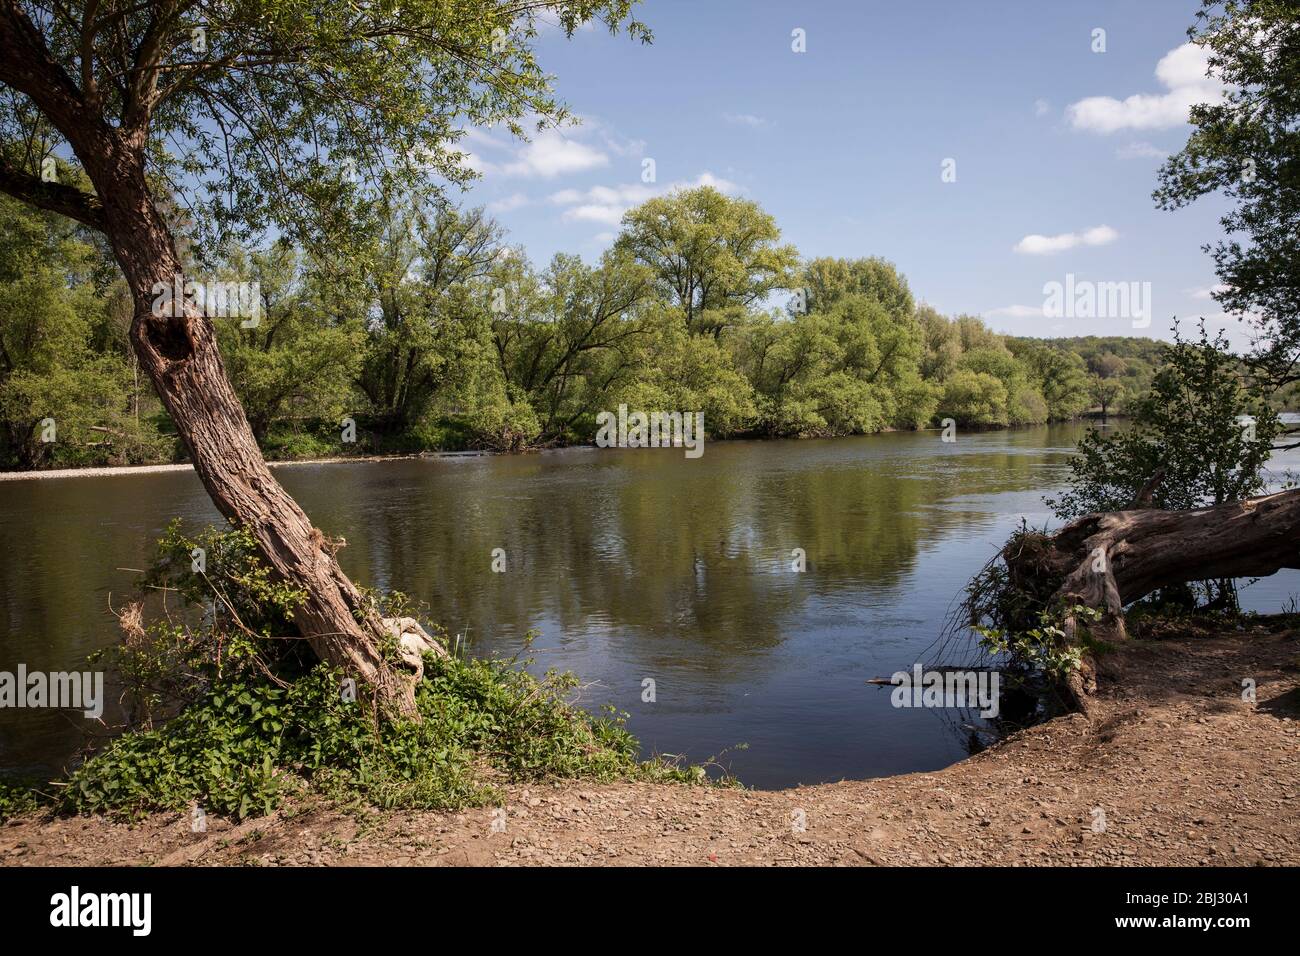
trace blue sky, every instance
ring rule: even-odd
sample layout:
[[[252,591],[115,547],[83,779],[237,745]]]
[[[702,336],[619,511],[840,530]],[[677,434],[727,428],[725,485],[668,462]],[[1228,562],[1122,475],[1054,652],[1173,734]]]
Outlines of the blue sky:
[[[498,132],[475,133],[465,144],[484,173],[466,201],[486,205],[539,265],[561,250],[594,258],[612,240],[620,210],[652,192],[703,180],[761,203],[803,255],[884,256],[906,273],[915,295],[945,313],[979,313],[998,330],[1025,335],[1152,334],[1165,336],[1172,317],[1210,316],[1211,324],[1237,328],[1205,294],[1216,280],[1202,245],[1220,236],[1217,196],[1176,212],[1158,211],[1150,198],[1161,157],[1186,141],[1186,103],[1216,94],[1193,50],[1182,50],[1197,0],[968,2],[646,0],[637,14],[656,34],[649,47],[593,29],[569,39],[548,30],[538,42],[538,58],[583,126],[521,144]],[[1137,331],[1129,319],[1045,318],[1041,313],[1046,281],[1064,282],[1067,273],[1092,281],[1150,282],[1156,321]],[[656,183],[642,184],[642,160],[655,159]],[[806,53],[791,50],[795,28],[806,31]],[[956,182],[942,181],[942,163],[955,159]],[[1093,52],[1095,28],[1105,29],[1105,53]]]

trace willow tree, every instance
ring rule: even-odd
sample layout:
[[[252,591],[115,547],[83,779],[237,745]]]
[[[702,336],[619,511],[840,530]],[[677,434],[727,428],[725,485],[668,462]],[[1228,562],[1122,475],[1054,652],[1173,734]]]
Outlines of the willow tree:
[[[158,291],[186,279],[179,240],[203,245],[277,232],[323,254],[348,255],[363,243],[379,194],[465,182],[473,175],[456,146],[468,127],[502,124],[522,135],[524,121],[550,125],[566,119],[532,50],[541,28],[572,32],[593,21],[645,41],[649,32],[629,15],[634,0],[391,0],[355,3],[338,0],[0,0],[0,84],[8,93],[0,108],[0,191],[103,233],[132,291],[132,346],[172,419],[204,485],[221,514],[249,528],[275,572],[307,595],[294,620],[319,657],[362,678],[391,710],[414,713],[411,684],[384,662],[382,621],[339,567],[331,545],[269,472],[224,369],[211,322],[188,296],[169,308],[155,309]],[[90,189],[49,175],[54,152],[81,165]]]
[[[678,189],[667,195],[655,197],[626,212],[615,248],[651,268],[661,295],[682,313],[686,329],[693,334],[712,333],[716,339],[728,327],[743,319],[744,311],[778,290],[791,287],[798,254],[792,245],[778,245],[781,234],[774,218],[753,201],[730,197],[710,185]]]

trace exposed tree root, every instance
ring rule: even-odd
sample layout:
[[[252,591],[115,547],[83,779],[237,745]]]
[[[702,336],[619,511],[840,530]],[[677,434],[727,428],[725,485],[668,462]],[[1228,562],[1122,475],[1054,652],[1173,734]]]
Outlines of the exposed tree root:
[[[1018,535],[1003,553],[1011,585],[1023,592],[1042,598],[1044,607],[1062,610],[1081,605],[1101,611],[1101,620],[1089,628],[1093,637],[1112,642],[1127,638],[1123,608],[1161,588],[1202,580],[1271,575],[1280,569],[1300,567],[1300,489],[1195,510],[1171,511],[1140,508],[1082,516],[1052,535]],[[1088,695],[1095,689],[1095,669],[1087,653],[1082,666],[1071,676],[1067,690],[1069,704],[1086,711]],[[1066,641],[1081,643],[1080,624],[1068,612],[1065,618]]]

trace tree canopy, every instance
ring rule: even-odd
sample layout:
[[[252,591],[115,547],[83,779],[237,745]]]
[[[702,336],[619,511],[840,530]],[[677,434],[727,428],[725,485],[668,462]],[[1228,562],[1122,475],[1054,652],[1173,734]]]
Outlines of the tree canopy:
[[[102,131],[66,129],[63,121],[83,106],[129,146],[143,149],[156,196],[172,195],[199,250],[220,247],[213,239],[248,238],[274,228],[317,252],[379,231],[384,197],[466,182],[475,175],[457,146],[469,127],[503,124],[518,133],[567,120],[568,112],[555,98],[531,48],[539,29],[551,23],[568,34],[593,19],[645,41],[649,30],[629,16],[634,0],[408,0],[360,5],[322,0],[257,0],[233,3],[180,0],[134,4],[85,1],[4,0],[6,55],[0,73],[8,95],[0,100],[1,189],[96,227],[103,226],[101,198],[74,184],[42,181],[42,164],[63,137],[80,153],[78,140]],[[49,76],[32,76],[14,48],[52,67]]]
[[[1159,343],[1142,338],[1020,339],[998,335],[973,316],[946,317],[914,299],[905,277],[885,259],[820,258],[792,267],[783,282],[810,282],[804,312],[767,299],[728,306],[728,325],[686,324],[677,295],[622,237],[595,263],[565,253],[537,266],[480,207],[457,209],[444,202],[414,200],[389,206],[374,256],[325,259],[283,238],[251,249],[229,241],[211,256],[216,277],[257,282],[261,310],[257,324],[218,319],[215,332],[227,371],[262,451],[273,457],[316,457],[348,453],[470,448],[508,450],[592,440],[596,413],[619,407],[703,411],[709,436],[830,436],[929,426],[949,417],[964,427],[991,427],[1071,419],[1098,405],[1113,411],[1144,392],[1161,359]],[[185,453],[164,409],[138,373],[125,337],[130,299],[106,251],[68,220],[0,199],[13,242],[0,243],[0,304],[0,340],[12,362],[0,369],[0,421],[9,437],[0,450],[6,465],[20,467],[170,460]],[[21,366],[38,360],[20,344],[35,322],[43,329],[39,353],[48,384],[38,389]],[[708,228],[721,238],[737,227],[724,202]],[[48,415],[65,424],[52,443],[39,442],[39,421]],[[340,444],[340,420],[356,422],[356,442]],[[645,218],[634,208],[625,236]],[[670,193],[671,208],[693,208]]]
[[[1222,103],[1193,105],[1189,116],[1193,130],[1184,148],[1165,162],[1154,198],[1164,208],[1178,208],[1210,193],[1221,192],[1232,204],[1220,220],[1227,236],[1206,247],[1212,254],[1220,283],[1213,296],[1229,312],[1250,319],[1256,342],[1253,359],[1256,370],[1276,387],[1300,381],[1300,23],[1300,10],[1289,0],[1206,0],[1188,36],[1208,52],[1209,71],[1226,85]]]

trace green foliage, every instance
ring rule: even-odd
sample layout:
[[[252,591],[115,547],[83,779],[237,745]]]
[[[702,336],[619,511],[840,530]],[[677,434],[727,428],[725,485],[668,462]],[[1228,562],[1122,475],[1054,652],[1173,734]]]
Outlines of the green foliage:
[[[499,262],[506,250],[501,229],[479,209],[460,211],[439,203],[431,212],[422,206],[390,211],[383,236],[384,242],[373,268],[353,278],[356,285],[365,289],[370,306],[365,347],[356,381],[369,419],[386,435],[408,431],[426,418],[439,395],[466,388],[488,358],[488,313],[490,295],[515,280],[510,292],[516,306],[524,300],[517,272]],[[351,309],[358,314],[367,310],[358,302]]]
[[[635,379],[620,387],[610,400],[611,410],[623,402],[631,409],[702,411],[708,433],[718,437],[749,431],[758,415],[753,386],[737,367],[731,350],[711,336],[693,335],[687,331],[675,309],[657,309],[650,312],[646,326],[646,334],[638,337],[632,359],[641,372]]]
[[[1157,355],[1130,339],[1079,339],[1056,344],[1000,336],[971,315],[949,319],[914,301],[905,278],[884,259],[814,259],[797,271],[772,219],[754,202],[735,200],[707,188],[677,192],[633,210],[615,246],[594,263],[561,253],[539,271],[480,208],[461,210],[416,194],[384,204],[378,241],[367,258],[344,260],[280,242],[250,252],[231,242],[205,258],[213,280],[257,282],[261,311],[256,324],[221,318],[214,323],[225,366],[265,455],[286,459],[469,448],[506,452],[593,440],[597,413],[616,409],[703,412],[708,436],[837,436],[924,427],[949,416],[965,427],[997,427],[1075,418],[1094,402],[1108,411],[1147,385]],[[136,374],[126,335],[132,305],[110,263],[67,222],[6,205],[18,240],[0,244],[0,342],[22,359],[7,375],[0,368],[0,418],[10,409],[9,463],[16,466],[173,460],[177,445],[156,398]],[[803,288],[805,308],[766,308],[776,289]],[[41,445],[35,426],[47,413],[58,421],[59,442]],[[342,441],[342,419],[356,422],[355,442]],[[672,238],[667,247],[653,247],[655,228]]]
[[[1104,420],[1119,403],[1124,400],[1126,393],[1123,383],[1117,378],[1111,377],[1104,377],[1094,374],[1089,377],[1088,383],[1089,397],[1101,410]]]
[[[1050,344],[1058,348],[1077,355],[1083,360],[1090,377],[1119,384],[1119,408],[1125,409],[1129,400],[1140,398],[1148,391],[1155,369],[1162,363],[1164,343],[1155,339],[1140,337],[1109,337],[1088,336],[1053,340]],[[1010,339],[1007,344],[1016,352],[1016,341],[1033,341]],[[1099,408],[1101,402],[1093,395],[1093,404]]]
[[[892,316],[908,318],[915,312],[915,304],[906,280],[892,263],[878,257],[859,259],[843,259],[820,257],[809,261],[803,269],[802,281],[807,294],[806,306],[809,311],[828,311],[845,296],[860,295],[875,299]]]
[[[977,318],[962,315],[950,321],[925,305],[916,312],[922,331],[924,350],[920,359],[921,376],[936,383],[940,397],[936,414],[954,419],[959,425],[981,427],[1032,424],[1078,418],[1089,406],[1085,361],[1066,344],[997,336]]]
[[[30,784],[0,780],[0,824],[9,819],[36,810],[41,804],[41,798]]]
[[[753,201],[729,197],[708,185],[653,198],[625,214],[616,249],[649,266],[662,297],[680,312],[689,331],[717,334],[734,323],[746,308],[760,302],[775,290],[791,287],[798,254],[791,245],[777,245],[780,233],[774,219]]]
[[[145,627],[137,605],[124,618],[127,641],[102,657],[122,678],[133,710],[133,725],[56,785],[58,809],[131,815],[196,806],[237,818],[268,813],[290,795],[311,792],[338,802],[429,809],[455,809],[498,800],[500,783],[558,778],[627,779],[704,782],[704,769],[638,758],[638,744],[617,712],[592,715],[570,702],[578,681],[571,675],[550,672],[539,678],[527,671],[530,660],[483,660],[425,655],[425,675],[415,691],[421,721],[397,721],[378,716],[362,696],[348,693],[344,674],[306,656],[289,623],[302,595],[273,580],[246,531],[208,529],[190,538],[173,522],[160,544],[159,557],[144,583],[182,605]],[[402,595],[371,596],[384,615],[403,616],[413,612]],[[20,812],[31,803],[0,792],[0,812]],[[195,571],[194,549],[203,548],[205,568]]]
[[[1030,424],[1129,409],[1144,396],[1158,361],[1148,339],[1091,338],[1051,341],[1005,338],[968,314],[949,319],[915,300],[905,278],[885,259],[820,257],[803,262],[761,205],[705,185],[656,196],[626,213],[611,251],[594,264],[566,254],[537,270],[481,209],[455,210],[445,194],[476,176],[461,147],[471,129],[497,128],[523,138],[571,120],[533,51],[542,21],[557,21],[566,34],[593,22],[648,42],[631,0],[554,0],[522,5],[495,0],[410,0],[373,10],[289,0],[211,10],[182,3],[166,19],[134,6],[89,18],[82,2],[37,8],[22,0],[15,13],[40,19],[52,60],[81,85],[86,108],[145,144],[143,163],[158,205],[172,213],[187,270],[260,282],[264,315],[260,325],[216,324],[223,359],[259,443],[271,457],[295,457],[473,447],[504,451],[592,440],[596,414],[618,406],[704,413],[708,435],[828,436],[927,426],[947,416],[973,428]],[[161,406],[138,374],[126,335],[133,308],[109,256],[77,226],[3,202],[0,212],[0,457],[4,467],[167,461],[181,453]],[[1230,238],[1215,248],[1224,306],[1261,315],[1267,348],[1254,359],[1265,380],[1291,389],[1268,396],[1274,407],[1300,394],[1297,378],[1295,141],[1297,15],[1279,0],[1207,1],[1192,35],[1231,84],[1222,103],[1194,107],[1189,145],[1165,165],[1157,199],[1173,207],[1220,188],[1237,204],[1224,220]],[[21,93],[0,100],[0,161],[38,178],[62,135]],[[59,184],[90,196],[89,183],[78,166],[59,158]],[[36,425],[48,416],[59,426],[56,443],[41,442]],[[338,422],[346,415],[358,424],[356,443],[341,442]],[[132,63],[130,84],[122,85],[119,63]],[[787,310],[773,307],[783,293],[795,293]]]
[[[458,809],[499,800],[498,783],[562,778],[621,779],[704,782],[703,768],[679,767],[660,760],[640,761],[636,739],[624,728],[622,715],[593,716],[567,702],[566,695],[577,683],[572,677],[550,674],[539,680],[523,668],[529,662],[430,657],[425,658],[426,678],[416,692],[421,721],[377,724],[364,704],[344,699],[342,674],[320,664],[284,689],[268,681],[223,679],[212,683],[204,696],[157,729],[131,731],[114,741],[70,776],[59,805],[67,811],[136,814],[198,805],[209,811],[241,817],[271,812],[287,795],[312,791],[345,803],[357,801],[386,808]]]
[[[161,434],[151,416],[139,417],[141,391],[114,325],[114,290],[102,282],[103,257],[82,232],[60,217],[31,211],[10,199],[0,198],[0,466],[25,468],[135,462],[170,457],[172,442]],[[40,423],[53,420],[53,441]]]
[[[1006,385],[993,374],[961,367],[944,384],[943,396],[939,406],[940,413],[952,417],[959,425],[988,426],[1009,424],[1008,397]]]
[[[550,0],[522,5],[504,0],[410,0],[362,7],[332,0],[265,0],[220,6],[179,2],[162,15],[145,4],[101,11],[93,0],[48,6],[24,0],[14,7],[16,30],[33,19],[40,24],[44,49],[62,78],[77,77],[78,95],[100,123],[140,136],[154,182],[179,184],[201,246],[212,250],[232,238],[245,241],[273,227],[311,250],[341,259],[365,259],[385,195],[433,187],[434,181],[461,186],[476,176],[456,147],[468,128],[502,125],[522,134],[526,123],[550,127],[570,118],[532,50],[540,29],[554,22],[568,35],[593,22],[648,43],[649,30],[630,16],[634,0]],[[0,103],[0,131],[20,144],[27,98]],[[39,177],[41,155],[7,149],[15,167]],[[123,64],[131,64],[129,82],[122,79]]]
[[[256,282],[261,294],[260,313],[254,326],[231,320],[217,321],[216,328],[227,371],[240,399],[256,438],[266,446],[273,427],[282,435],[316,423],[328,423],[331,427],[350,409],[353,380],[358,376],[364,332],[358,319],[331,316],[322,300],[320,272],[309,270],[292,248],[280,245],[249,256],[232,249],[217,276],[222,280]]]
[[[513,403],[503,397],[499,401],[479,407],[468,419],[467,423],[472,433],[471,444],[488,450],[502,452],[517,452],[534,444],[541,433],[542,427],[532,406],[525,400]]]
[[[1036,626],[1017,632],[989,626],[977,625],[973,628],[980,636],[980,646],[988,653],[1005,657],[1011,666],[1041,674],[1053,682],[1062,682],[1079,667],[1088,645],[1086,641],[1067,642],[1064,621],[1066,617],[1074,616],[1077,626],[1100,620],[1102,612],[1084,605],[1075,605],[1065,608],[1040,612]]]
[[[1130,405],[1131,427],[1111,435],[1092,430],[1079,443],[1077,456],[1071,460],[1070,487],[1058,497],[1046,499],[1057,516],[1068,519],[1092,512],[1122,509],[1130,505],[1144,485],[1159,471],[1164,475],[1154,489],[1152,504],[1159,508],[1186,509],[1236,500],[1261,492],[1265,487],[1264,471],[1281,426],[1260,388],[1244,375],[1240,363],[1229,351],[1222,333],[1210,340],[1202,323],[1199,341],[1190,342],[1180,338],[1163,349],[1163,364],[1154,377],[1150,392]]]
[[[654,335],[655,314],[651,314],[652,273],[617,249],[605,254],[596,267],[588,266],[575,256],[558,254],[544,273],[536,276],[529,265],[513,255],[503,271],[505,283],[490,290],[501,307],[493,309],[489,345],[498,360],[497,378],[509,404],[527,403],[536,418],[536,434],[545,444],[561,440],[592,440],[595,415],[616,405],[616,394],[652,369],[657,356],[644,354],[644,339]]]
[[[1184,148],[1165,161],[1154,197],[1162,208],[1176,209],[1215,192],[1229,200],[1220,221],[1224,236],[1209,247],[1220,283],[1212,295],[1228,313],[1250,317],[1256,344],[1250,359],[1258,376],[1274,389],[1300,382],[1300,183],[1296,160],[1300,144],[1300,9],[1292,0],[1204,0],[1189,37],[1207,53],[1209,70],[1224,84],[1221,101],[1193,105],[1188,116],[1193,129]]]
[[[1042,398],[1046,413],[1045,420],[1061,421],[1075,418],[1088,408],[1090,400],[1086,364],[1080,356],[1057,347],[1021,340],[1011,340],[1006,346],[1025,368],[1028,379],[1033,383],[1034,389]]]
[[[324,422],[313,423],[308,430],[293,427],[287,423],[275,422],[261,443],[264,456],[270,459],[293,460],[307,460],[333,457],[340,454],[338,427]],[[438,447],[435,445],[423,445],[416,448],[425,447]],[[369,445],[360,450],[370,450]]]
[[[409,224],[393,207],[441,205],[448,186],[464,186],[477,175],[458,146],[472,128],[500,127],[521,138],[571,121],[532,49],[542,29],[557,24],[566,36],[594,23],[647,43],[651,33],[631,15],[635,0],[551,0],[522,4],[497,0],[407,0],[378,6],[279,0],[212,7],[185,2],[169,5],[164,14],[146,4],[103,11],[96,2],[46,5],[20,0],[6,16],[14,36],[39,36],[29,66],[0,99],[0,157],[9,191],[120,233],[126,224],[96,199],[144,176],[155,207],[172,225],[187,270],[219,267],[235,243],[250,247],[274,233],[330,278],[326,297],[305,299],[294,288],[275,289],[268,328],[253,331],[223,330],[222,350],[261,441],[285,423],[334,415],[353,385],[369,399],[374,434],[419,430],[438,390],[458,384],[462,344],[482,341],[447,316],[448,303],[464,305],[460,262],[479,237],[465,238],[460,215],[420,221],[418,242],[400,235]],[[18,414],[67,418],[65,432],[78,448],[91,425],[86,405],[127,390],[91,377],[99,366],[82,360],[75,375],[60,377],[56,368],[0,370],[10,387],[5,453],[27,468],[39,463],[30,425]],[[71,310],[49,301],[61,284],[31,290],[7,276],[5,293],[17,298],[43,291],[49,325],[67,325],[70,352],[80,336]],[[60,168],[56,189],[43,187],[44,164],[62,146],[98,177],[93,189],[76,167]],[[250,264],[275,287],[283,270],[271,253],[258,253]],[[424,272],[417,290],[407,288],[408,247],[415,246]],[[358,293],[368,297],[340,317],[325,300]],[[74,88],[64,110],[36,91]],[[366,356],[358,355],[357,337],[363,328],[373,332]],[[375,303],[383,312],[380,323],[370,324]],[[73,126],[98,131],[79,137]]]
[[[857,292],[841,295],[824,311],[812,311],[787,317],[767,316],[748,324],[735,335],[734,344],[740,367],[753,384],[760,402],[759,429],[767,434],[827,436],[875,432],[890,426],[916,427],[927,422],[934,407],[930,393],[923,388],[917,363],[923,347],[921,328],[911,314],[892,316],[877,298]]]
[[[1104,645],[1092,637],[1088,627],[1102,619],[1100,610],[1077,604],[1062,607],[1055,599],[1061,581],[1056,573],[1038,558],[1050,548],[1045,533],[1022,523],[999,552],[967,584],[963,601],[949,621],[946,639],[967,642],[973,633],[978,649],[990,658],[1012,686],[1021,688],[1052,708],[1058,703],[1057,692],[1080,665],[1086,653],[1104,651]],[[1073,641],[1067,636],[1066,619],[1073,619]],[[1011,574],[1012,562],[1022,573]],[[1024,568],[1035,569],[1025,575]]]

